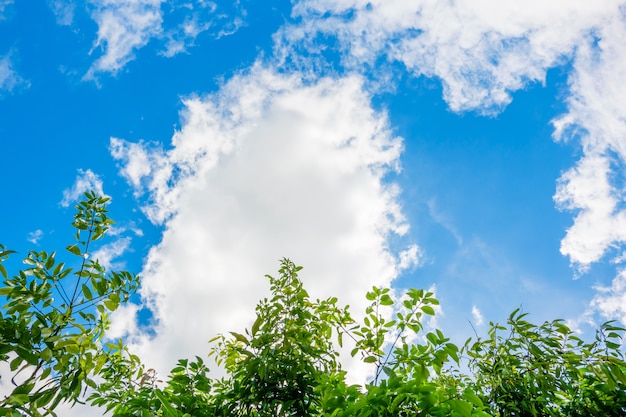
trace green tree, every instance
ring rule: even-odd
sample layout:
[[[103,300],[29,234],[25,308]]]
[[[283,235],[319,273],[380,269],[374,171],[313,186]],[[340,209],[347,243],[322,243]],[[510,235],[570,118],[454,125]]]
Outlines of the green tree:
[[[272,297],[261,300],[256,309],[257,317],[250,329],[216,337],[212,353],[228,374],[223,379],[211,379],[201,358],[194,361],[180,360],[162,386],[136,361],[129,357],[118,364],[128,372],[125,378],[118,371],[91,396],[93,404],[106,406],[116,416],[253,416],[257,417],[308,416],[486,416],[481,400],[464,386],[446,367],[449,361],[458,362],[458,348],[439,331],[424,334],[424,343],[409,343],[408,338],[423,333],[422,319],[424,314],[433,315],[438,302],[429,291],[411,290],[398,301],[392,300],[390,289],[374,288],[366,296],[371,303],[361,324],[356,323],[346,307],[337,307],[337,297],[312,301],[298,277],[301,267],[283,258],[277,279],[268,275]],[[352,355],[373,367],[375,378],[365,386],[347,385],[345,372],[339,363],[335,343],[341,346],[347,337],[353,345]],[[390,348],[385,348],[389,336],[395,340]],[[392,311],[396,311],[394,320],[384,319]]]
[[[108,314],[115,310],[135,292],[139,285],[139,277],[124,271],[107,271],[98,261],[89,257],[95,241],[103,237],[113,222],[107,215],[106,204],[108,200],[89,191],[78,204],[72,225],[76,231],[73,242],[66,250],[73,258],[77,268],[68,267],[55,252],[29,251],[23,262],[26,267],[10,275],[3,264],[14,252],[0,245],[0,273],[4,279],[0,294],[7,300],[0,312],[0,360],[8,362],[12,373],[10,380],[14,386],[12,392],[0,401],[0,415],[17,416],[54,415],[54,409],[62,402],[76,403],[88,387],[95,389],[97,385],[94,379],[124,348],[120,343],[117,348],[102,346],[101,341],[109,325]]]
[[[591,342],[584,342],[561,319],[536,325],[525,320],[526,315],[517,309],[508,317],[507,326],[492,323],[487,338],[466,343],[466,353],[471,358],[469,364],[474,377],[472,386],[489,407],[492,414],[500,416],[566,416],[570,417],[597,416],[626,416],[626,363],[620,350],[624,328],[617,326],[612,322],[605,323],[597,330],[595,340]]]
[[[63,401],[76,403],[91,389],[87,401],[120,417],[285,417],[292,416],[365,417],[438,416],[463,417],[539,417],[626,416],[626,364],[621,350],[624,329],[609,321],[600,327],[593,342],[585,342],[560,320],[534,325],[517,309],[510,316],[506,326],[491,323],[487,338],[469,339],[461,350],[438,329],[428,330],[425,319],[435,314],[438,303],[432,292],[412,288],[396,297],[389,288],[374,288],[365,295],[370,303],[358,323],[346,307],[339,306],[337,297],[312,301],[297,275],[302,268],[283,258],[277,277],[267,275],[272,295],[258,302],[255,321],[249,329],[215,337],[211,354],[227,375],[221,378],[212,377],[203,358],[181,359],[163,381],[136,356],[127,351],[122,341],[103,346],[103,337],[109,324],[108,314],[130,298],[139,286],[139,278],[126,272],[108,272],[94,259],[88,259],[93,243],[103,236],[112,222],[106,215],[106,199],[87,192],[74,217],[75,242],[66,248],[76,261],[76,268],[66,267],[54,252],[32,251],[23,259],[26,267],[10,277],[3,263],[13,252],[0,245],[0,273],[5,280],[0,292],[7,302],[0,312],[0,359],[10,364],[14,391],[0,401],[0,415],[21,416],[54,415],[54,408]],[[372,380],[362,385],[349,385],[336,348],[345,346],[351,354],[372,369]]]
[[[111,371],[113,376],[90,398],[94,404],[106,406],[116,416],[212,417],[217,416],[265,417],[302,416],[362,417],[373,416],[449,416],[453,417],[492,416],[621,416],[625,414],[625,364],[620,350],[623,329],[608,322],[600,327],[595,342],[584,342],[559,320],[537,326],[527,322],[517,309],[511,314],[507,327],[493,324],[486,339],[469,340],[461,350],[439,330],[425,332],[424,317],[434,315],[438,302],[430,291],[411,289],[394,300],[391,289],[373,288],[366,296],[370,303],[361,322],[357,324],[346,307],[339,307],[337,297],[312,301],[298,278],[299,266],[283,258],[277,279],[268,275],[272,295],[258,304],[256,320],[249,330],[215,337],[212,353],[227,372],[225,378],[213,379],[202,359],[181,360],[162,384],[157,382],[153,372],[144,370],[138,358],[120,356],[119,366],[128,372]],[[373,379],[364,385],[348,385],[335,348],[351,342],[353,355],[372,367]],[[468,375],[460,371],[465,364],[472,372]]]

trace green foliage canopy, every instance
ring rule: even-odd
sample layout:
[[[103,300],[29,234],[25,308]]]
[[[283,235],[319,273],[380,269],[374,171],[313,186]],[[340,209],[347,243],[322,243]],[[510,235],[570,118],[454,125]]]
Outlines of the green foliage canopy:
[[[213,337],[211,354],[227,376],[214,378],[202,358],[181,359],[163,382],[121,343],[102,344],[109,323],[107,315],[129,299],[139,286],[138,276],[125,272],[108,271],[95,259],[89,259],[92,243],[103,236],[112,223],[106,214],[107,199],[87,192],[74,217],[75,242],[66,248],[80,266],[73,269],[58,261],[55,252],[30,251],[24,260],[26,267],[10,277],[2,262],[14,253],[0,245],[0,273],[5,280],[0,292],[7,302],[0,312],[0,360],[7,362],[12,373],[13,391],[0,401],[0,415],[24,416],[54,415],[54,410],[62,401],[81,402],[89,388],[87,401],[117,416],[212,417],[276,417],[299,416],[357,417],[380,416],[523,417],[626,416],[626,368],[622,348],[623,328],[610,321],[600,326],[592,343],[583,341],[561,319],[535,326],[518,310],[513,311],[505,326],[492,322],[486,338],[469,339],[461,349],[439,330],[425,325],[427,317],[434,316],[439,302],[431,292],[413,288],[397,296],[388,288],[373,288],[365,296],[370,303],[359,322],[334,298],[312,300],[297,275],[302,268],[283,258],[277,277],[267,275],[272,295],[258,302],[255,321],[249,329]],[[364,385],[349,385],[337,349],[345,346],[353,356],[372,368],[372,379]]]

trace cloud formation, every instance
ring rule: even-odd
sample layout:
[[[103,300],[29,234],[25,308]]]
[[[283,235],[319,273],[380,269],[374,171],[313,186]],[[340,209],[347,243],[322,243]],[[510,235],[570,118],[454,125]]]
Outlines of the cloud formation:
[[[28,233],[27,240],[33,244],[37,245],[43,236],[44,234],[42,230],[40,229],[35,230],[35,231]]]
[[[65,189],[63,192],[63,198],[59,204],[64,207],[67,207],[74,202],[79,200],[85,192],[92,191],[101,196],[106,196],[103,190],[103,185],[102,181],[98,175],[89,169],[85,170],[79,169],[78,174],[74,183],[71,188]]]
[[[599,312],[604,318],[612,320],[620,320],[622,324],[626,323],[626,270],[621,270],[617,276],[615,277],[610,286],[599,286],[595,288],[597,293],[591,302],[590,305],[592,309]]]
[[[161,54],[167,58],[186,51],[193,46],[197,37],[204,32],[210,31],[213,39],[236,32],[243,24],[245,12],[238,1],[218,6],[215,2],[204,0],[180,1],[150,0],[90,0],[91,16],[98,26],[97,38],[91,52],[101,49],[102,53],[96,60],[85,75],[83,79],[90,80],[96,79],[98,74],[105,73],[116,74],[135,58],[135,53],[152,41],[164,44]],[[50,4],[62,25],[71,20],[71,6],[61,0],[56,0]]]
[[[74,19],[74,15],[76,6],[75,2],[68,0],[48,0],[48,4],[54,14],[58,25],[67,26],[71,25]]]
[[[392,80],[389,63],[399,63],[414,76],[436,77],[442,81],[444,98],[452,111],[474,111],[487,114],[499,113],[511,100],[511,94],[533,83],[544,82],[548,69],[560,66],[571,67],[568,93],[565,97],[568,112],[554,120],[554,139],[561,141],[574,141],[582,144],[581,159],[560,178],[555,198],[558,208],[573,211],[575,218],[562,242],[561,252],[570,259],[578,272],[585,272],[592,263],[599,261],[615,246],[621,246],[626,240],[626,213],[624,209],[624,168],[626,161],[626,52],[626,2],[610,0],[592,2],[563,0],[547,2],[535,0],[523,4],[493,0],[443,2],[429,1],[414,3],[398,0],[303,0],[294,5],[293,15],[299,22],[282,29],[277,51],[286,62],[298,60],[291,55],[304,49],[303,62],[325,52],[319,46],[320,39],[336,39],[342,54],[342,68],[353,71],[364,72],[385,82]]]
[[[286,256],[305,267],[301,275],[313,298],[335,295],[358,310],[365,305],[364,293],[373,285],[388,285],[401,270],[418,260],[419,247],[412,246],[399,258],[388,249],[387,240],[390,234],[404,235],[408,227],[400,210],[397,187],[384,181],[385,174],[397,170],[402,141],[391,133],[386,116],[373,110],[360,78],[323,79],[309,86],[301,82],[299,77],[279,75],[258,65],[248,72],[230,80],[217,94],[186,99],[182,129],[173,136],[171,149],[165,150],[146,143],[131,143],[112,138],[112,154],[123,162],[123,173],[132,185],[148,193],[150,203],[144,209],[153,222],[166,224],[162,242],[151,250],[143,270],[142,300],[153,313],[155,337],[143,334],[131,339],[137,352],[151,365],[165,373],[177,357],[206,353],[208,339],[217,333],[240,329],[252,321],[255,303],[269,291],[264,274],[276,271],[280,257]],[[135,328],[133,324],[114,324],[119,328]]]
[[[12,54],[8,52],[8,54],[0,58],[0,98],[8,93],[12,93],[19,88],[26,88],[29,86],[29,82],[23,78],[15,71],[13,62],[11,58]]]
[[[134,58],[134,52],[148,43],[152,37],[156,36],[162,32],[162,17],[160,7],[163,0],[98,0],[90,2],[93,6],[92,17],[98,25],[98,33],[92,52],[99,48],[103,50],[103,54],[94,63],[85,76],[85,79],[93,79],[97,73],[104,72],[116,73],[130,61]]]
[[[567,100],[568,112],[554,121],[556,139],[564,141],[578,139],[582,145],[582,156],[576,165],[561,176],[555,200],[562,207],[578,213],[562,244],[560,251],[583,271],[592,263],[599,261],[612,247],[626,243],[625,179],[626,149],[626,86],[623,81],[626,76],[626,44],[622,41],[626,35],[626,4],[620,12],[604,23],[579,46],[574,63],[574,72],[570,78],[570,95]]]
[[[375,76],[385,62],[400,62],[411,74],[440,78],[444,88],[444,98],[453,111],[475,110],[486,113],[498,112],[511,101],[511,93],[533,82],[543,82],[547,69],[563,63],[577,47],[582,37],[619,12],[618,3],[611,0],[601,0],[591,3],[583,0],[571,1],[563,0],[547,2],[535,0],[523,4],[493,0],[443,2],[439,1],[409,2],[401,0],[340,0],[336,1],[316,0],[303,0],[294,5],[294,16],[301,19],[303,23],[284,28],[283,35],[285,40],[280,45],[288,55],[292,51],[293,45],[308,47],[309,51],[319,50],[317,33],[336,38],[343,53],[343,63],[346,68],[354,70],[368,69]]]

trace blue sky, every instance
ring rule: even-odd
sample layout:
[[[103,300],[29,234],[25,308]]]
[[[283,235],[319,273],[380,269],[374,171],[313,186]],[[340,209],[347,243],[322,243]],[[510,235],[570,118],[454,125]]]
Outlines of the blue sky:
[[[260,2],[109,0],[31,2],[0,0],[0,131],[4,201],[0,242],[23,253],[30,248],[53,250],[68,244],[73,200],[88,187],[112,196],[111,215],[118,222],[108,242],[95,254],[112,266],[142,273],[143,287],[135,302],[115,314],[110,337],[124,336],[145,361],[165,374],[178,358],[207,352],[206,341],[219,332],[240,329],[251,322],[255,302],[268,291],[263,274],[274,272],[283,255],[304,266],[302,277],[313,296],[337,296],[357,310],[365,305],[363,295],[373,285],[434,288],[443,305],[435,324],[460,341],[494,321],[501,321],[520,305],[537,321],[562,317],[582,332],[609,318],[626,323],[626,222],[624,178],[626,143],[626,2],[616,0],[531,2],[496,1],[313,0]],[[355,381],[370,372],[351,363]]]

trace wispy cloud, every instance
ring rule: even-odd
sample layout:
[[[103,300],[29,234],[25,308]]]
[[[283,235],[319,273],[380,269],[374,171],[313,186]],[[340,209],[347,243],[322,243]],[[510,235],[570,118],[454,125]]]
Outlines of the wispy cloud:
[[[305,47],[309,52],[319,50],[317,34],[336,37],[343,52],[343,65],[348,69],[389,76],[379,68],[387,61],[399,61],[411,74],[440,78],[444,87],[444,97],[453,111],[474,110],[487,113],[498,112],[511,101],[510,93],[534,82],[543,82],[547,69],[563,62],[578,46],[583,35],[618,13],[618,3],[611,0],[602,0],[591,3],[583,0],[573,1],[564,0],[545,2],[535,0],[522,4],[492,0],[449,2],[408,2],[401,0],[341,0],[330,2],[323,0],[303,0],[294,5],[293,15],[301,19],[301,23],[285,28],[279,50],[285,58],[291,59],[294,49]]]
[[[170,57],[185,52],[194,45],[198,36],[207,31],[213,40],[235,32],[244,24],[245,10],[239,1],[221,4],[204,0],[194,0],[183,2],[168,2],[164,0],[92,0],[88,3],[92,6],[91,16],[98,26],[98,34],[91,53],[98,51],[102,52],[84,76],[84,80],[95,80],[99,74],[106,73],[116,74],[127,64],[135,58],[135,53],[150,42],[156,42],[164,45],[160,55]],[[52,4],[53,8],[64,20],[68,20],[69,4],[60,0],[56,0]]]
[[[463,245],[463,237],[457,229],[453,222],[443,211],[439,209],[435,197],[428,200],[427,204],[429,216],[437,223],[439,224],[451,234],[452,234],[456,241],[458,245]]]
[[[0,21],[5,19],[5,14],[7,9],[9,9],[9,7],[13,5],[14,1],[15,0],[0,0]]]
[[[258,65],[246,73],[233,78],[214,95],[186,99],[181,130],[172,137],[172,149],[167,151],[113,139],[113,153],[127,167],[137,167],[135,156],[147,164],[148,170],[129,169],[123,170],[132,185],[148,190],[151,202],[144,210],[153,221],[166,224],[162,242],[151,250],[143,271],[142,298],[158,320],[154,338],[141,334],[134,347],[153,366],[165,373],[176,357],[206,352],[206,340],[215,333],[241,328],[252,321],[254,304],[269,290],[262,274],[274,272],[283,255],[306,267],[301,274],[313,298],[335,295],[358,311],[365,304],[364,294],[373,285],[388,285],[398,272],[399,262],[407,266],[418,258],[419,248],[411,246],[399,260],[388,250],[387,239],[391,233],[406,234],[407,226],[397,202],[397,188],[383,182],[384,174],[397,169],[402,140],[392,135],[385,115],[374,111],[358,77],[323,79],[312,85],[304,85],[297,76],[284,77]],[[363,368],[355,377],[363,378]]]
[[[80,199],[84,192],[94,190],[98,195],[105,196],[103,189],[103,183],[99,176],[89,169],[85,170],[79,169],[78,174],[74,183],[71,188],[68,188],[63,191],[63,198],[60,203],[60,206],[67,207],[74,202]]]
[[[613,280],[610,286],[596,286],[597,293],[590,304],[591,309],[600,313],[606,320],[619,320],[623,323],[626,323],[626,270],[622,269],[619,273]]]
[[[29,233],[27,237],[27,240],[35,245],[39,243],[44,234],[42,230],[39,229]]]
[[[219,4],[211,1],[201,0],[197,0],[178,4],[170,4],[168,12],[164,14],[168,29],[164,31],[163,37],[165,41],[164,49],[160,52],[163,56],[170,57],[180,53],[187,53],[189,48],[194,46],[199,35],[206,32],[209,39],[216,39],[236,33],[245,23],[246,11],[239,1],[227,2]],[[176,19],[177,14],[183,16]]]
[[[48,0],[48,4],[54,14],[56,18],[57,24],[65,26],[71,25],[74,19],[74,15],[76,6],[75,2],[71,0]]]
[[[15,71],[11,52],[8,53],[0,58],[0,98],[9,93],[11,93],[21,88],[27,88],[31,84]]]
[[[97,59],[84,77],[86,79],[94,79],[97,73],[105,72],[116,73],[130,61],[134,59],[134,52],[148,43],[152,37],[157,36],[162,33],[162,17],[160,7],[163,0],[98,0],[90,2],[93,6],[92,17],[98,25],[98,34],[92,52],[98,49],[103,50],[103,54]]]
[[[471,310],[473,321],[476,326],[482,326],[484,323],[484,319],[483,315],[479,309],[476,305],[473,305]]]
[[[101,265],[108,269],[124,269],[126,265],[122,262],[113,262],[126,253],[130,247],[131,239],[130,237],[120,237],[100,247],[89,256],[93,259],[97,259]]]

